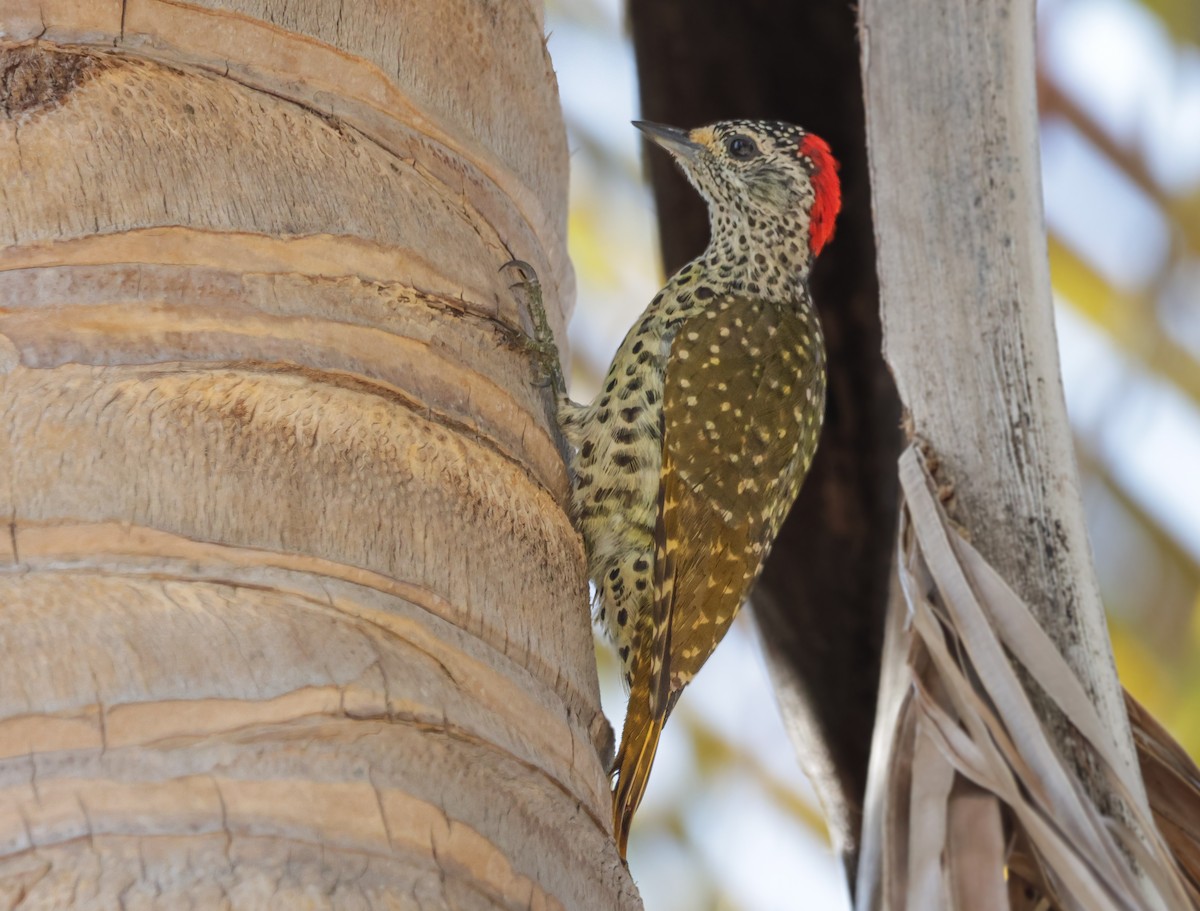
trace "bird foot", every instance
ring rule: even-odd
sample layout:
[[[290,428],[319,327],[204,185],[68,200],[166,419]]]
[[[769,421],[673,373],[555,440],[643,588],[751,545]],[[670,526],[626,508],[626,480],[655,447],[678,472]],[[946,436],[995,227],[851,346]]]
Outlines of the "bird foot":
[[[545,309],[542,288],[533,267],[523,260],[513,259],[501,266],[500,272],[511,268],[520,275],[520,280],[510,285],[510,290],[522,292],[533,328],[532,335],[525,335],[520,343],[530,356],[539,375],[538,385],[552,385],[556,396],[565,395],[565,385],[558,348]]]

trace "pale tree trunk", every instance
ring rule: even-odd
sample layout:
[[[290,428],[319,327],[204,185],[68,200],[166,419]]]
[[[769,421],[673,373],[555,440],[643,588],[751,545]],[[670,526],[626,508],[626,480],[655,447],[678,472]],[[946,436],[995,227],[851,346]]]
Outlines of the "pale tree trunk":
[[[937,17],[939,25],[918,48],[906,43],[930,24],[917,25],[912,11],[874,0],[863,10],[863,55],[886,352],[914,433],[931,445],[954,488],[955,513],[976,547],[1028,603],[1057,644],[1123,745],[1122,755],[1131,770],[1135,760],[1090,555],[1058,364],[1038,170],[1032,1],[986,0]]]
[[[574,293],[564,245],[567,149],[536,3],[378,2],[0,0],[0,512],[8,526],[0,542],[0,906],[28,908],[635,908],[638,900],[611,841],[600,716],[580,544],[560,506],[566,478],[525,353],[510,341],[521,320],[501,265],[514,255],[535,265],[556,320]]]
[[[864,855],[858,878],[860,907],[933,907],[927,901],[966,909],[1032,905],[1042,892],[1054,892],[1065,907],[1180,907],[1181,889],[1149,816],[1091,561],[1058,368],[1038,171],[1034,69],[1034,4],[1028,0],[985,0],[952,6],[872,0],[862,6],[862,56],[885,347],[914,436],[921,441],[955,527],[938,519],[915,457],[901,463],[910,532],[898,557],[906,582],[894,603],[884,687],[868,792]],[[1019,856],[1032,844],[1043,869],[1017,865],[1005,844],[1015,826]],[[1035,620],[1020,636],[1007,636],[1021,611],[1008,611],[1022,600]],[[1045,649],[1020,655],[1014,678],[1006,660],[1039,637],[1046,633]],[[1034,671],[1041,657],[1055,662],[1066,661],[1050,675]],[[999,631],[999,640],[967,631],[986,632],[984,617]],[[956,619],[959,602],[972,606],[966,621]],[[1116,829],[1126,834],[1118,849],[1109,840]],[[1020,597],[1006,596],[1000,578]],[[1068,702],[1084,711],[1061,712]]]

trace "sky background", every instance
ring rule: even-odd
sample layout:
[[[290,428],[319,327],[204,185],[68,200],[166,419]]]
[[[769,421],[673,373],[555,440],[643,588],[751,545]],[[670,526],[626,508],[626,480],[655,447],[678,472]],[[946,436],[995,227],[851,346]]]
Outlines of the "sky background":
[[[1197,755],[1200,745],[1200,211],[1200,15],[1192,3],[1169,0],[1042,0],[1038,13],[1044,195],[1064,383],[1079,455],[1089,527],[1123,681]],[[783,730],[752,625],[744,615],[682,699],[667,730],[631,840],[629,862],[648,911],[848,909],[840,866],[829,851],[813,795]],[[636,74],[618,0],[552,0],[546,9],[549,47],[557,71],[572,151],[570,245],[580,288],[569,334],[575,399],[588,400],[625,331],[663,282],[651,198],[642,176],[643,145],[629,122],[638,117]],[[610,654],[599,649],[606,712],[618,730],[625,703]]]

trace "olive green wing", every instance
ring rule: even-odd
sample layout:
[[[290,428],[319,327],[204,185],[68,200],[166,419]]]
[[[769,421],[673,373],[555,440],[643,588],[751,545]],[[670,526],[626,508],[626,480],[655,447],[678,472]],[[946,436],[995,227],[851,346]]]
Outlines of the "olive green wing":
[[[721,298],[682,325],[670,348],[663,400],[663,464],[656,542],[655,590],[652,612],[659,639],[648,652],[656,674],[652,706],[669,711],[678,692],[689,682],[724,635],[761,568],[765,556],[797,494],[815,450],[824,407],[823,348],[815,315],[808,307],[789,312],[770,302],[733,296]]]
[[[634,634],[630,697],[619,752],[614,765],[614,833],[623,857],[632,817],[645,790],[665,720],[676,699],[724,635],[759,570],[767,550],[796,495],[815,448],[824,402],[822,346],[814,315],[784,314],[772,304],[728,296],[683,323],[672,343],[665,381],[661,422],[663,445],[656,527],[653,601]]]

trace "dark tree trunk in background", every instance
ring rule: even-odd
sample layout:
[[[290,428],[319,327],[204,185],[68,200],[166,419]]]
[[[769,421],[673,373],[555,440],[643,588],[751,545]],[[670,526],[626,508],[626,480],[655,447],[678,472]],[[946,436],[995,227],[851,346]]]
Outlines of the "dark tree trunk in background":
[[[640,75],[642,113],[647,119],[690,127],[729,117],[780,119],[797,123],[827,139],[840,162],[845,202],[835,239],[814,269],[813,286],[829,349],[829,390],[825,430],[812,471],[752,597],[788,728],[823,797],[835,845],[854,868],[876,696],[880,647],[896,516],[900,409],[893,381],[883,361],[855,17],[850,2],[781,3],[770,0],[661,0],[631,3],[629,12]],[[669,273],[700,251],[707,241],[707,222],[703,204],[664,155],[647,158],[657,203],[665,266]]]

